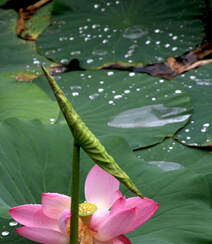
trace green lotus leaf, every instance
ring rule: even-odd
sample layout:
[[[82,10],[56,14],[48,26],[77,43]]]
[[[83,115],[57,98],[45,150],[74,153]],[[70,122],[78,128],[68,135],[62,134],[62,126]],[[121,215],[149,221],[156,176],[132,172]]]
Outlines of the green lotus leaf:
[[[151,165],[154,167],[158,168],[162,171],[166,172],[179,170],[184,168],[189,169],[197,173],[202,175],[206,175],[212,173],[212,163],[211,159],[212,155],[212,150],[203,150],[196,148],[188,147],[172,139],[168,139],[164,141],[164,142],[149,148],[140,150],[135,152],[137,158],[147,161],[147,165]]]
[[[110,71],[104,70],[100,71],[71,72],[55,77],[63,90],[77,112],[88,127],[97,136],[108,134],[123,136],[127,139],[133,148],[146,146],[160,142],[167,136],[171,136],[186,124],[190,116],[191,110],[191,105],[190,100],[187,94],[181,90],[177,84],[174,85],[167,81],[161,79],[149,77],[148,75],[130,72]],[[40,78],[34,81],[39,86],[47,92],[54,99],[51,89],[45,80]],[[57,123],[65,123],[64,118],[62,117]]]
[[[1,43],[0,56],[0,72],[3,73],[13,74],[26,73],[36,75],[41,74],[40,63],[42,63],[48,66],[53,63],[43,57],[38,55],[35,49],[35,44],[32,42],[28,42],[18,38],[16,34],[17,14],[14,10],[4,10],[0,9],[0,14],[1,32],[0,39]]]
[[[28,35],[32,37],[34,39],[36,39],[50,23],[51,16],[51,12],[53,7],[53,2],[51,2],[38,9],[36,12],[31,18],[27,21],[25,27],[26,25],[27,30],[22,33],[22,36]]]
[[[0,104],[1,102],[0,111],[0,119],[1,121],[12,117],[16,117],[28,120],[31,120],[36,118],[42,120],[42,121],[50,124],[53,119],[54,121],[58,114],[59,110],[56,102],[52,101],[37,85],[32,82],[21,82],[4,74],[0,76]]]
[[[4,5],[7,1],[8,3],[8,0],[0,0],[0,6]]]
[[[178,56],[198,44],[203,39],[203,25],[199,17],[204,13],[202,12],[204,5],[201,0],[187,1],[182,0],[173,2],[166,0],[159,1],[147,0],[138,1],[132,0],[106,1],[90,1],[80,0],[78,1],[56,1],[51,24],[38,38],[37,43],[39,52],[58,63],[68,63],[71,59],[75,58],[79,59],[83,67],[97,67],[104,64],[118,61],[130,64],[140,62],[150,63],[161,62],[169,56]],[[60,11],[61,5],[70,7],[71,11]]]
[[[212,146],[212,115],[211,111],[212,105],[212,73],[211,71],[212,65],[210,64],[196,70],[192,70],[182,76],[175,79],[175,83],[179,83],[183,85],[183,89],[188,93],[191,98],[192,103],[194,107],[190,123],[189,123],[181,130],[176,134],[176,138],[186,145],[194,146],[198,146],[205,147]]]
[[[0,148],[0,190],[0,228],[1,234],[0,243],[5,244],[14,243],[34,243],[17,236],[14,230],[15,224],[9,216],[8,209],[14,206],[27,203],[40,203],[42,192],[55,192],[69,194],[70,190],[71,160],[71,154],[72,138],[66,126],[60,125],[44,125],[37,121],[23,121],[15,119],[10,119],[0,123],[0,135],[1,139]],[[128,236],[133,244],[159,243],[164,244],[172,243],[173,244],[203,244],[210,243],[212,239],[212,234],[211,230],[212,222],[212,215],[209,202],[210,198],[209,186],[204,177],[185,168],[174,171],[165,172],[153,165],[149,165],[144,160],[138,159],[129,147],[127,142],[122,137],[115,137],[107,136],[100,139],[111,154],[132,177],[145,196],[153,199],[160,204],[159,209],[152,219],[151,219],[140,228]],[[82,151],[81,158],[81,201],[84,201],[83,185],[87,174],[93,164],[86,155]],[[130,194],[122,184],[121,190],[126,196]]]

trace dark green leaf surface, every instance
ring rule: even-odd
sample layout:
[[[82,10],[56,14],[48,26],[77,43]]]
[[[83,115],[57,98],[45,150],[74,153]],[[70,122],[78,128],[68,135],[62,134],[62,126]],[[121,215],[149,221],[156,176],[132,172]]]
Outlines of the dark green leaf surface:
[[[161,0],[163,1],[145,0],[140,1],[132,0],[106,1],[90,1],[80,0],[78,1],[56,1],[51,25],[38,39],[37,44],[39,52],[58,63],[66,63],[74,58],[78,58],[84,67],[95,67],[107,63],[120,61],[130,63],[144,62],[147,63],[161,62],[169,56],[173,56],[180,55],[196,45],[203,39],[203,26],[199,18],[202,14],[203,2],[198,0],[192,1],[187,1],[183,0],[177,1]],[[64,8],[68,5],[72,11],[60,11],[60,7],[64,4]]]
[[[0,41],[1,45],[0,52],[0,72],[8,73],[10,74],[29,73],[35,75],[41,74],[40,63],[42,63],[48,66],[52,63],[45,58],[37,54],[35,48],[35,44],[32,42],[27,42],[17,37],[16,32],[17,13],[13,10],[0,10],[0,22],[1,26]]]
[[[193,146],[212,146],[212,74],[211,69],[212,71],[212,65],[210,64],[200,68],[196,70],[191,71],[175,79],[174,83],[179,83],[183,85],[183,89],[188,93],[191,98],[192,103],[194,107],[190,123],[183,128],[178,134],[177,132],[176,138],[185,144]]]
[[[0,0],[0,6],[4,5],[8,0]]]
[[[45,122],[50,124],[54,120],[55,120],[58,115],[59,110],[56,102],[52,101],[37,85],[31,82],[20,82],[15,79],[4,74],[0,76],[0,121],[4,120],[8,118],[15,117],[24,119],[29,120],[37,118]]]
[[[167,81],[161,79],[149,77],[148,75],[135,73],[112,71],[103,71],[71,72],[55,77],[63,90],[77,112],[92,132],[97,136],[109,134],[123,136],[127,139],[132,147],[141,147],[157,143],[163,140],[167,136],[172,136],[178,130],[186,124],[191,112],[191,105],[190,100],[186,93],[179,89],[177,84],[174,85]],[[52,92],[49,87],[46,80],[38,79],[34,82],[41,87],[52,97]],[[64,119],[62,118],[58,123],[64,123]]]
[[[195,172],[203,175],[212,173],[212,161],[211,159],[212,155],[212,151],[208,150],[202,150],[198,148],[194,148],[188,147],[172,139],[167,139],[162,143],[150,148],[137,151],[135,153],[139,159],[144,160],[148,163],[146,164],[158,168],[162,171],[167,172],[172,171],[176,171],[184,168],[189,169]]]
[[[1,200],[0,207],[1,220],[0,218],[1,234],[0,243],[5,244],[14,243],[32,243],[29,241],[25,241],[14,233],[15,226],[8,226],[11,221],[6,210],[11,207],[19,204],[40,202],[42,192],[56,192],[69,194],[70,189],[71,161],[71,152],[72,140],[70,135],[65,127],[60,125],[43,126],[39,121],[29,122],[25,122],[15,119],[10,119],[0,124],[0,135],[1,139],[0,148],[0,183],[1,187],[0,196]],[[133,244],[159,243],[186,244],[208,244],[212,239],[211,229],[212,223],[212,212],[209,204],[210,194],[208,185],[204,177],[194,173],[190,170],[184,168],[176,171],[165,172],[153,165],[149,165],[144,161],[135,157],[125,140],[119,137],[102,137],[101,140],[106,147],[121,165],[133,178],[146,197],[151,197],[160,204],[159,210],[154,217],[137,230],[129,235],[130,239]],[[81,202],[84,199],[83,188],[85,178],[92,164],[88,158],[83,152],[81,166]],[[128,195],[125,188],[122,185],[122,192]]]

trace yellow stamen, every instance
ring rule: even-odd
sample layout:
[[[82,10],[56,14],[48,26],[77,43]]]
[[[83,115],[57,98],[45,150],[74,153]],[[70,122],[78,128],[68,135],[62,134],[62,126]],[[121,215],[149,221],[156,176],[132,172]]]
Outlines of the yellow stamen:
[[[78,230],[78,234],[79,244],[93,244],[93,236],[97,233],[95,232],[90,230],[89,227],[90,220],[92,216],[97,209],[96,205],[91,203],[85,202],[80,204],[79,205],[79,211]],[[70,234],[70,222],[69,222],[66,229],[66,232],[69,237]]]
[[[78,234],[79,244],[93,244],[93,236],[97,233],[95,232],[90,230],[88,225],[84,223],[84,222],[81,218],[80,216],[79,221],[79,225]],[[66,232],[69,237],[70,234],[70,225],[68,225],[66,229]]]

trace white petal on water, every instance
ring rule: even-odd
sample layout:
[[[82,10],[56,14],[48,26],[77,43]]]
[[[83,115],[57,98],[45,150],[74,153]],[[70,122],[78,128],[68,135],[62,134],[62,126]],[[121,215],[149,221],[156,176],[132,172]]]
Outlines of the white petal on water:
[[[157,104],[155,105],[149,105],[124,111],[115,116],[112,120],[107,123],[110,127],[122,128],[126,128],[153,127],[162,126],[173,123],[177,123],[182,122],[187,120],[190,116],[189,114],[185,114],[186,109],[185,108],[177,107],[167,107],[162,104]]]

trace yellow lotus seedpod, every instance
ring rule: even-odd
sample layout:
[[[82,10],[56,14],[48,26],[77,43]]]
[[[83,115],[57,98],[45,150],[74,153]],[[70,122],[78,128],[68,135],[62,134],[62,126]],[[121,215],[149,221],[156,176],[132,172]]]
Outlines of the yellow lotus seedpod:
[[[79,204],[79,216],[89,216],[93,214],[95,214],[93,213],[97,210],[97,206],[95,204],[87,202],[82,202],[84,203]]]

